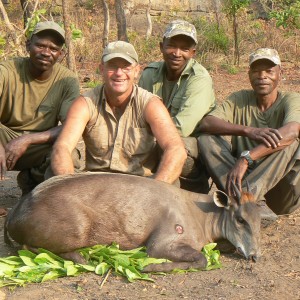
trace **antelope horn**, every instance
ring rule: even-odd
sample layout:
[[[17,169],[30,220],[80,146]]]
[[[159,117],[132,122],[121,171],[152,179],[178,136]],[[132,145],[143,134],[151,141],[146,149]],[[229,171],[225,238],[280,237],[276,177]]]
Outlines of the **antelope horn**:
[[[233,181],[232,180],[232,185],[236,198],[236,199],[238,202],[239,203],[240,203],[241,195],[241,193]]]

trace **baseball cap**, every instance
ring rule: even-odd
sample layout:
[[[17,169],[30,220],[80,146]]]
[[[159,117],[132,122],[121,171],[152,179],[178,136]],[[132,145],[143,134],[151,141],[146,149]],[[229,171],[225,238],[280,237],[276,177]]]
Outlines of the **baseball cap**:
[[[249,55],[249,66],[254,62],[258,60],[265,59],[272,61],[275,65],[281,65],[281,61],[278,53],[275,49],[267,48],[259,48]]]
[[[198,43],[197,38],[197,34],[196,29],[194,25],[184,20],[175,20],[171,22],[167,27],[163,37],[166,38],[170,38],[177,35],[185,35],[191,38],[195,41],[196,45]]]
[[[32,35],[39,33],[46,30],[51,30],[56,32],[63,40],[65,43],[65,33],[64,29],[55,22],[51,21],[44,21],[46,22],[41,22],[37,23],[32,33]]]
[[[103,62],[106,62],[114,58],[122,58],[132,64],[136,62],[138,62],[138,55],[133,46],[133,45],[124,41],[116,41],[108,44],[103,51],[102,58]]]

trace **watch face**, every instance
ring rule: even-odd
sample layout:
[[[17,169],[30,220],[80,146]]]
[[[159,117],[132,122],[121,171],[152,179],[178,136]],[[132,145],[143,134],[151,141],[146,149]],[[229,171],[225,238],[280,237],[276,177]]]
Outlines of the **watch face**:
[[[247,150],[245,152],[244,150],[241,154],[241,156],[244,156],[242,157],[249,155],[250,152]]]

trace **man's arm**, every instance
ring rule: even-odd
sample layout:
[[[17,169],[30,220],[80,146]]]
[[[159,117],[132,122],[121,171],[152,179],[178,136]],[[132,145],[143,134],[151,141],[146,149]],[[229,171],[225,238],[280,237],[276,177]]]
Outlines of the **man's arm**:
[[[89,113],[87,104],[83,96],[79,96],[73,103],[70,108],[65,122],[62,129],[61,133],[58,138],[54,144],[51,159],[51,164],[52,170],[55,175],[65,174],[69,174],[74,173],[74,168],[71,154],[73,150],[76,146],[82,134],[89,119]]]
[[[208,116],[204,117],[200,123],[199,128],[200,132],[215,135],[245,136],[251,139],[263,144],[268,147],[276,148],[279,146],[282,136],[278,129],[268,128],[257,128],[241,125],[236,125],[221,119],[214,116]]]
[[[17,161],[26,151],[30,145],[37,144],[45,144],[54,142],[58,136],[61,130],[61,126],[57,126],[46,131],[26,134],[12,140],[4,146],[6,166],[7,170],[12,170],[14,167]],[[0,155],[0,162],[3,169],[3,156]]]
[[[175,127],[173,122],[170,117],[168,112],[164,105],[159,98],[153,97],[149,102],[146,107],[145,112],[145,118],[150,126],[153,133],[156,138],[158,143],[163,151],[163,154],[157,171],[154,177],[155,179],[169,183],[173,183],[179,176],[182,170],[182,168],[187,156],[183,143]]]

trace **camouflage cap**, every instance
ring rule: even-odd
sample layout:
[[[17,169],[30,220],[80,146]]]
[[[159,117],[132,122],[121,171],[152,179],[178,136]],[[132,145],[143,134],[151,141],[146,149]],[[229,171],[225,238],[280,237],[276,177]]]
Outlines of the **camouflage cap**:
[[[134,48],[132,44],[122,41],[115,41],[117,42],[112,42],[107,45],[104,50],[102,56],[102,62],[106,62],[114,58],[122,58],[132,64],[136,62],[138,63],[138,55]]]
[[[64,29],[55,22],[51,21],[44,21],[46,22],[41,22],[37,23],[32,33],[32,35],[33,35],[46,30],[50,30],[55,31],[62,39],[64,43],[65,41],[65,33]]]
[[[196,45],[198,43],[197,38],[197,34],[196,29],[194,25],[186,21],[182,20],[175,20],[171,22],[167,27],[163,37],[166,38],[170,38],[177,35],[185,35],[191,38],[195,41]]]
[[[265,59],[272,61],[275,65],[281,65],[281,61],[278,53],[275,49],[267,48],[260,48],[250,54],[249,59],[249,66],[254,62],[258,60]]]

